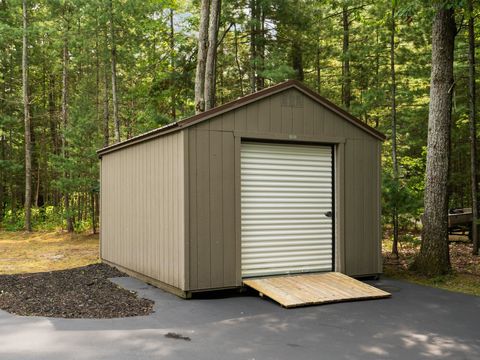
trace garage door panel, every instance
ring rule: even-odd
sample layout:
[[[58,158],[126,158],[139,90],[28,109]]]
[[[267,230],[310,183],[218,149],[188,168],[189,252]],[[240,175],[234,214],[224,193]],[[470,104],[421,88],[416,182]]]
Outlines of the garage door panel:
[[[310,146],[278,144],[242,143],[241,156],[241,191],[242,277],[287,273],[318,271],[330,271],[332,267],[332,239],[333,229],[332,218],[325,215],[332,210],[332,148],[327,146]]]

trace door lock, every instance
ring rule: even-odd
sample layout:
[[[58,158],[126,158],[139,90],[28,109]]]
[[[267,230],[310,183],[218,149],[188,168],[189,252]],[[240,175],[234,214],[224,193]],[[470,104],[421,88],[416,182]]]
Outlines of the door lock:
[[[327,211],[325,214],[325,216],[331,218],[333,214],[332,215],[332,211]]]

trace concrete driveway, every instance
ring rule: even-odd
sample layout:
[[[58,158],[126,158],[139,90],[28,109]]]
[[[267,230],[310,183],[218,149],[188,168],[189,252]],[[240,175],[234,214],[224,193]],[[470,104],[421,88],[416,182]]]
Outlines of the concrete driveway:
[[[108,320],[59,319],[19,317],[0,311],[0,359],[49,359],[206,359],[284,359],[288,360],[315,359],[472,359],[480,359],[480,298],[389,280],[372,283],[392,293],[394,298],[388,299],[335,304],[285,310],[271,301],[248,295],[205,299],[183,300],[130,278],[119,278],[114,281],[129,289],[138,291],[141,296],[155,300],[155,313],[149,316]],[[170,332],[189,337],[191,341],[164,336]]]

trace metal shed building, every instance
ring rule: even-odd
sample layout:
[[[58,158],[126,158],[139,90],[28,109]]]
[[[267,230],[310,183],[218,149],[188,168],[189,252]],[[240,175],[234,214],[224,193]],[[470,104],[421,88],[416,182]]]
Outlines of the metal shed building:
[[[99,150],[101,161],[101,258],[132,275],[182,296],[189,296],[192,292],[239,287],[243,278],[276,274],[330,271],[338,271],[351,276],[375,275],[382,272],[380,214],[380,160],[383,135],[296,81],[287,81],[189,118]]]

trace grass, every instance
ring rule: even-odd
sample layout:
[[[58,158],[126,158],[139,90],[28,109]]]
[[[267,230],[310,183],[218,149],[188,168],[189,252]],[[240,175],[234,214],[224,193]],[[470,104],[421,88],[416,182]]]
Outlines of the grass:
[[[21,232],[12,232],[0,231],[0,274],[32,273],[67,269],[84,266],[90,264],[99,262],[99,240],[98,235],[85,234],[70,234],[62,232],[35,232],[31,233]]]
[[[388,277],[457,292],[480,296],[480,256],[474,256],[471,254],[472,250],[472,245],[468,242],[466,237],[459,236],[451,237],[450,249],[450,253],[452,268],[452,273],[447,275],[435,277],[424,277],[409,270],[409,266],[413,261],[420,248],[420,240],[418,236],[409,235],[403,238],[400,244],[399,251],[399,258],[396,259],[391,256],[391,250],[392,242],[389,238],[384,240],[382,246],[384,261],[384,275]]]

